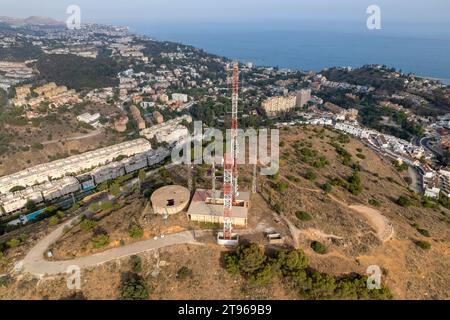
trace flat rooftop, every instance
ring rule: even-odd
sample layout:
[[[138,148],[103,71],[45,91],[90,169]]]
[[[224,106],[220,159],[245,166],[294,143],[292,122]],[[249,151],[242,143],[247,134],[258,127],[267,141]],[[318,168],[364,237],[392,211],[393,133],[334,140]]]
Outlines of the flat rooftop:
[[[201,215],[220,216],[224,216],[223,209],[223,204],[221,203],[216,204],[207,202],[213,199],[212,196],[213,191],[204,189],[197,189],[192,199],[187,213],[190,215]],[[233,206],[231,216],[233,218],[247,218],[248,214],[248,208],[243,206]],[[250,197],[250,192],[240,192],[238,198],[237,196],[237,201],[243,201],[241,202],[249,201]],[[223,192],[217,192],[217,199],[223,201]]]
[[[209,189],[197,189],[192,199],[192,203],[193,202],[203,201],[204,202],[208,200],[213,199],[213,190]],[[236,199],[238,201],[250,201],[250,192],[240,191]],[[215,198],[219,199],[223,199],[223,192],[216,189],[216,193]]]

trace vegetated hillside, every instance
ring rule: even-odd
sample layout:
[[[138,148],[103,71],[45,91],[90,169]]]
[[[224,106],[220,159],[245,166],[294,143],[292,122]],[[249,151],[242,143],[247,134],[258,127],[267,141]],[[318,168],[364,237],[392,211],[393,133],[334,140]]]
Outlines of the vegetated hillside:
[[[148,41],[143,42],[144,46],[144,53],[146,56],[155,57],[160,55],[161,53],[166,52],[171,52],[176,51],[177,47],[185,47],[187,46],[183,45],[173,42],[163,41],[164,42],[150,40]]]
[[[282,142],[280,171],[278,175],[261,179],[261,193],[274,209],[291,222],[298,237],[298,244],[310,257],[312,267],[326,273],[343,274],[353,271],[364,273],[369,265],[379,265],[383,272],[386,284],[397,298],[449,298],[450,288],[447,282],[450,257],[449,211],[438,203],[408,191],[407,171],[399,171],[391,164],[391,160],[381,158],[359,141],[325,128],[307,126],[282,130],[281,137]]]
[[[404,83],[402,79],[392,78],[387,78],[388,73],[396,69],[382,69],[378,70],[368,66],[364,66],[350,71],[336,68],[331,68],[327,70],[322,71],[322,73],[328,80],[333,81],[342,82],[346,82],[351,84],[360,85],[372,86],[379,89],[388,90],[392,91],[404,89]]]
[[[0,89],[0,108],[4,107],[7,103],[7,92],[2,89]]]
[[[65,85],[76,90],[109,87],[118,85],[117,73],[124,70],[127,66],[120,62],[108,57],[99,56],[95,59],[81,57],[69,54],[67,55],[45,55],[38,60],[37,67],[43,79],[55,82],[59,85]]]
[[[398,137],[405,140],[409,141],[411,138],[416,136],[421,137],[424,135],[424,129],[419,125],[409,120],[404,112],[402,112],[387,108],[374,105],[366,105],[361,107],[360,108],[360,115],[362,123],[365,126],[370,127],[380,132]],[[387,124],[382,121],[383,117],[390,119],[390,123]]]
[[[4,154],[8,149],[9,136],[6,134],[2,132],[0,132],[0,156]]]
[[[39,47],[24,43],[23,45],[10,47],[6,48],[0,48],[0,60],[16,62],[17,61],[21,62],[32,59],[37,59],[42,56],[43,52]]]
[[[212,80],[226,79],[227,74],[220,60],[227,60],[226,58],[205,52],[204,50],[187,45],[173,42],[163,41],[146,40],[136,42],[144,46],[143,52],[145,56],[149,57],[154,65],[159,66],[163,64],[167,66],[170,69],[179,67],[181,65],[191,65],[199,71],[201,78],[208,78]],[[184,57],[175,59],[162,55],[164,53],[179,51],[184,52]],[[195,95],[194,92],[198,91],[198,89],[193,92],[186,92],[191,95]],[[177,88],[178,91],[181,88]]]
[[[0,156],[1,156],[7,152],[8,148],[8,144],[10,140],[9,134],[0,128]],[[0,89],[0,124],[3,127],[2,115],[5,113],[5,108],[7,101],[7,94],[4,90]]]
[[[0,106],[0,176],[13,173],[38,164],[44,163],[86,151],[121,142],[124,139],[108,129],[92,136],[87,135],[96,133],[94,128],[77,121],[76,117],[84,112],[99,113],[106,118],[116,113],[114,106],[101,106],[83,103],[75,105],[70,108],[63,106],[54,112],[50,112],[44,117],[29,121],[22,116],[24,112],[23,107],[9,108]]]
[[[380,106],[379,103],[385,99],[380,99],[371,94],[367,95],[360,95],[356,98],[348,97],[349,90],[338,90],[331,88],[321,90],[318,95],[323,99],[346,109],[353,108],[357,109],[359,113],[360,122],[365,126],[376,130],[380,132],[395,136],[409,141],[413,136],[422,136],[424,133],[423,127],[408,119],[407,115],[403,111],[399,111],[389,108]],[[440,109],[432,105],[426,106],[422,104],[419,108],[409,104],[409,100],[405,99],[401,102],[392,98],[390,102],[401,103],[405,108],[410,109],[415,113],[424,114],[432,114],[437,115],[445,113],[445,109]],[[387,123],[385,119],[388,119]]]

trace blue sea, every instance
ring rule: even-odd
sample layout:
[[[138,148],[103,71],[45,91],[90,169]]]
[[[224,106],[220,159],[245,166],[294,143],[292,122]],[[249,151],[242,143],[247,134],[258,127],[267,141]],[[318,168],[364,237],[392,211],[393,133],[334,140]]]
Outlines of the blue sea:
[[[450,25],[404,25],[397,23],[385,23],[380,30],[368,30],[364,21],[348,23],[336,22],[319,23],[315,22],[288,23],[280,22],[253,22],[229,24],[223,23],[177,23],[173,24],[139,23],[127,22],[135,32],[147,35],[159,40],[168,40],[192,45],[201,48],[210,53],[216,54],[245,62],[252,62],[256,65],[273,66],[284,68],[319,71],[326,67],[337,66],[350,66],[355,67],[367,64],[382,64],[421,76],[439,79],[445,83],[450,84]]]

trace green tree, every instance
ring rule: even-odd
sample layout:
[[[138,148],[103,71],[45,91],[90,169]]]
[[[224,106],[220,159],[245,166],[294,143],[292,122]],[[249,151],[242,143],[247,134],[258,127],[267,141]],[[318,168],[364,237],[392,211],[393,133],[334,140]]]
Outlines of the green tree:
[[[26,241],[29,237],[29,234],[23,233],[19,236],[20,241],[22,242]]]
[[[401,195],[398,199],[397,202],[397,204],[403,207],[408,207],[412,205],[412,202],[410,198],[406,196]]]
[[[35,201],[34,201],[30,199],[28,199],[26,203],[26,208],[30,211],[35,211],[37,207]]]
[[[44,145],[43,145],[40,143],[34,143],[30,146],[34,149],[37,150],[42,150],[44,149]]]
[[[424,250],[429,250],[431,248],[431,244],[429,242],[421,240],[417,240],[416,242],[415,240],[415,244],[419,247]]]
[[[274,274],[273,266],[270,264],[266,264],[260,269],[250,275],[248,280],[251,285],[265,285],[269,283],[270,283],[273,278]]]
[[[299,250],[281,250],[277,255],[276,259],[276,263],[284,276],[291,275],[308,267],[309,262],[308,258],[303,251]]]
[[[299,220],[304,221],[308,221],[312,219],[311,215],[308,213],[304,211],[297,211],[296,214],[296,216]]]
[[[360,297],[358,293],[360,289],[358,288],[356,283],[350,279],[342,279],[336,283],[335,296],[337,299],[341,299],[356,300]]]
[[[101,209],[101,205],[98,203],[92,203],[88,208],[90,212],[95,213],[100,211]]]
[[[313,181],[317,179],[317,174],[313,171],[314,170],[308,169],[305,175],[306,179],[311,180],[309,181]]]
[[[353,194],[354,195],[360,195],[363,190],[363,188],[361,182],[361,178],[358,170],[354,170],[353,174],[348,178],[347,190]]]
[[[239,266],[239,260],[237,254],[234,252],[228,252],[224,254],[224,265],[227,272],[233,275],[236,275],[240,273]]]
[[[312,299],[329,299],[333,298],[336,287],[335,279],[331,276],[327,274],[322,274],[317,272],[313,272],[311,276],[311,287],[309,290],[305,290],[303,293],[307,298]]]
[[[101,234],[94,236],[91,240],[92,243],[94,248],[102,248],[106,246],[110,243],[110,238],[108,234]]]
[[[326,193],[328,193],[332,191],[332,185],[328,183],[326,183],[322,185],[321,186],[320,188]]]
[[[282,192],[288,188],[289,186],[290,185],[286,182],[283,181],[276,184],[276,189],[278,192]]]
[[[313,241],[311,244],[311,248],[317,253],[321,254],[325,254],[327,253],[327,249],[325,245],[318,241]]]
[[[130,238],[131,237],[135,239],[139,239],[142,238],[144,234],[144,230],[143,229],[140,225],[134,224],[133,224],[129,231]]]
[[[121,289],[121,298],[125,300],[145,300],[149,298],[149,293],[147,285],[142,277],[138,276],[139,275],[135,275],[130,279],[123,281]]]
[[[381,202],[378,200],[374,198],[370,199],[369,198],[368,203],[372,206],[377,207],[381,207]]]
[[[111,200],[106,200],[101,203],[100,207],[102,211],[108,211],[112,209],[113,208],[113,204]]]
[[[430,237],[431,236],[428,230],[420,228],[418,228],[417,231],[421,234],[426,237]]]
[[[45,208],[44,213],[50,215],[51,215],[57,212],[58,208],[59,210],[58,206],[52,205]]]
[[[242,273],[250,274],[261,268],[266,259],[264,252],[258,244],[253,243],[247,245],[239,246],[237,250],[238,261],[239,269]]]
[[[84,219],[80,224],[80,228],[85,231],[90,231],[94,229],[96,227],[97,223],[93,220],[88,219]]]
[[[14,248],[18,247],[21,243],[22,242],[18,239],[13,238],[6,242],[7,247],[10,248]]]
[[[184,266],[179,269],[178,268],[177,275],[177,279],[182,280],[186,279],[193,276],[192,275],[193,273],[191,269],[185,266]]]
[[[120,185],[117,183],[113,183],[109,188],[109,193],[114,196],[117,197],[119,197],[121,193],[120,189]]]
[[[59,218],[57,216],[53,216],[49,218],[49,224],[50,226],[54,226],[58,224],[59,222]]]
[[[132,255],[130,258],[130,264],[133,271],[133,272],[138,273],[142,271],[142,261],[140,257],[136,255]]]

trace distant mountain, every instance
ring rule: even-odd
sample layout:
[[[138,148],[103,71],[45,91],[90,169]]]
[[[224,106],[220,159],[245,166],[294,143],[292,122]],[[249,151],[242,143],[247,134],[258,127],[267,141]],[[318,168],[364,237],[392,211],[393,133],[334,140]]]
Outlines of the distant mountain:
[[[48,17],[31,16],[27,18],[23,19],[0,16],[0,23],[4,23],[10,25],[16,26],[25,25],[61,25],[64,23]]]

